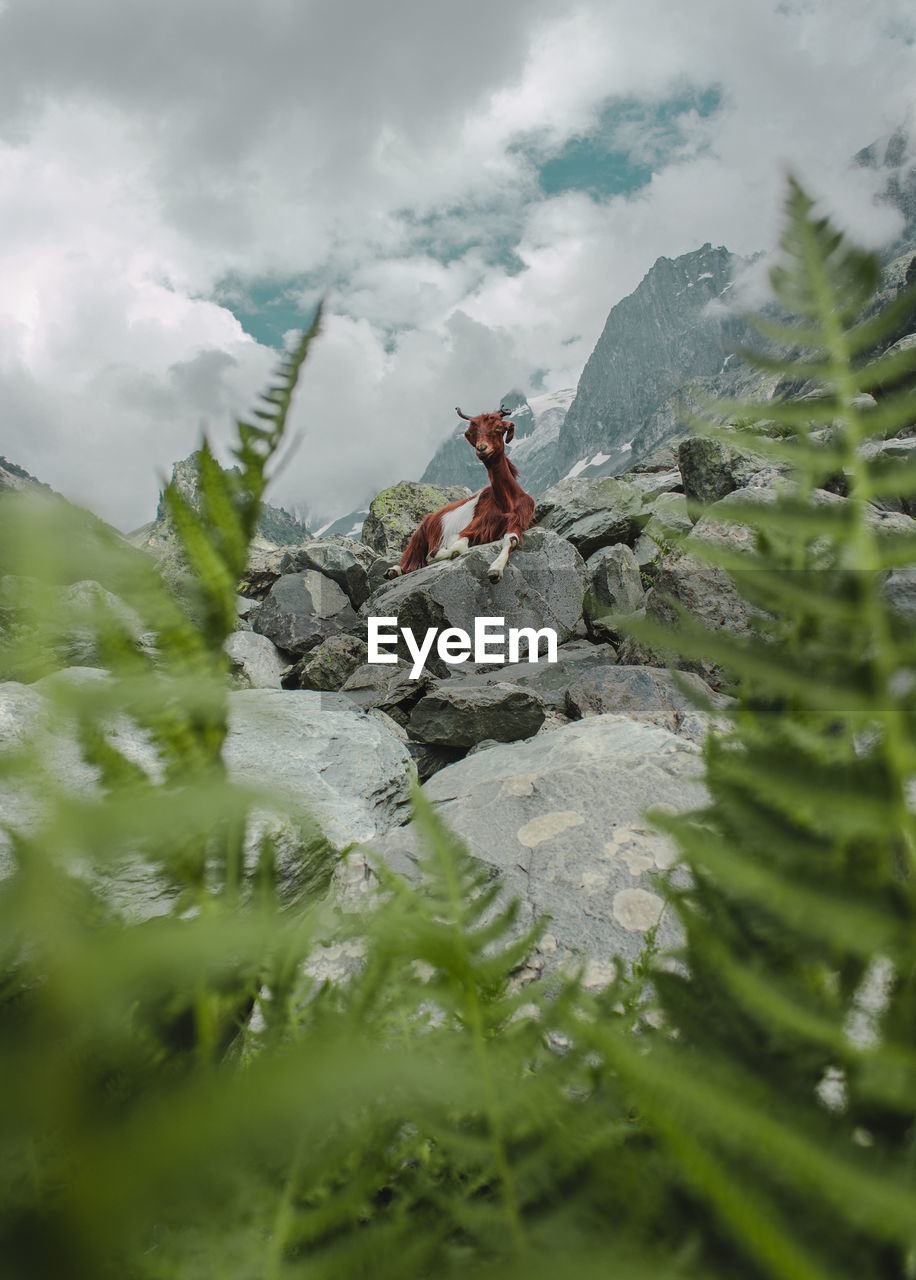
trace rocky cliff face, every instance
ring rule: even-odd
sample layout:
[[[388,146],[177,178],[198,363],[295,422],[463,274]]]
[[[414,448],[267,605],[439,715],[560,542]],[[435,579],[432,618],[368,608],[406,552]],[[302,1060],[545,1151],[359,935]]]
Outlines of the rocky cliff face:
[[[681,430],[678,414],[681,390],[689,381],[717,394],[730,393],[735,369],[729,366],[729,352],[752,336],[744,324],[715,303],[727,299],[735,270],[742,261],[723,247],[707,246],[673,260],[660,257],[634,293],[612,308],[602,334],[586,366],[575,392],[561,391],[528,400],[515,392],[504,400],[517,426],[516,437],[508,452],[520,471],[525,488],[536,496],[564,477],[584,474],[588,476],[620,474]],[[421,478],[428,483],[466,484],[473,489],[481,487],[480,470],[463,437],[463,424],[459,424],[435,455]]]
[[[0,493],[14,491],[20,491],[30,489],[41,489],[48,493],[52,492],[49,486],[42,483],[18,465],[9,461],[4,457],[0,455]]]
[[[904,226],[899,237],[888,250],[887,257],[892,258],[916,249],[916,139],[913,129],[905,124],[886,137],[857,153],[855,160],[859,166],[886,171],[887,176],[881,200],[898,209],[904,216]]]
[[[276,547],[299,543],[309,536],[308,528],[285,510],[263,503],[254,546]],[[164,498],[161,493],[155,520],[130,534],[128,539],[134,545],[158,554],[173,546],[175,539]],[[199,508],[199,480],[196,451],[173,465],[172,480],[178,491],[195,510]]]
[[[659,258],[634,293],[614,306],[584,371],[557,442],[555,480],[591,467],[620,472],[627,465],[626,454],[635,459],[651,447],[640,439],[645,428],[672,395],[689,379],[718,376],[735,346],[749,337],[745,325],[714,303],[726,299],[739,259],[725,248],[708,245],[676,259]]]

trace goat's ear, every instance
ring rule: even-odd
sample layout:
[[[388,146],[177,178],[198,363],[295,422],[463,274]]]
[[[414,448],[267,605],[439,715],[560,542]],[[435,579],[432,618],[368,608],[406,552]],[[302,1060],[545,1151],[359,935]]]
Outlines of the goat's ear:
[[[505,428],[504,443],[508,444],[513,438],[515,430],[515,423],[511,422],[504,422],[503,425]]]
[[[467,429],[464,434],[466,439],[472,446],[476,446],[477,438],[477,430],[476,426],[472,424]]]

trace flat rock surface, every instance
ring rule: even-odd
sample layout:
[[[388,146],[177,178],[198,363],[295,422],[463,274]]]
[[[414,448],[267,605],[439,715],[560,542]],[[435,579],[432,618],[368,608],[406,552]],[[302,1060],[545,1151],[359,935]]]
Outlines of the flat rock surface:
[[[586,982],[597,987],[610,980],[614,955],[631,963],[644,947],[646,932],[660,917],[664,906],[651,874],[670,866],[676,853],[670,839],[650,827],[643,814],[652,805],[683,812],[704,802],[700,760],[695,746],[661,728],[615,715],[604,715],[562,727],[527,742],[493,746],[475,753],[435,774],[423,788],[448,826],[465,840],[471,853],[500,874],[508,894],[522,899],[522,927],[544,912],[551,916],[547,936],[531,962],[534,970],[587,960]],[[413,875],[419,842],[411,825],[391,831],[349,865],[351,880],[364,885],[373,855],[403,874]],[[677,941],[674,922],[665,915],[658,936],[664,946]]]

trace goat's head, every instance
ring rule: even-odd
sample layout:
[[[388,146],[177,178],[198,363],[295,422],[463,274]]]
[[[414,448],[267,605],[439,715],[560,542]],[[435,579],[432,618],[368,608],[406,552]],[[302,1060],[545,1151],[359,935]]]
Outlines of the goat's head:
[[[506,446],[514,437],[515,423],[505,420],[508,410],[501,407],[496,412],[473,417],[463,414],[460,408],[455,409],[460,417],[470,423],[464,436],[474,448],[480,460],[486,465],[490,465],[503,455]]]

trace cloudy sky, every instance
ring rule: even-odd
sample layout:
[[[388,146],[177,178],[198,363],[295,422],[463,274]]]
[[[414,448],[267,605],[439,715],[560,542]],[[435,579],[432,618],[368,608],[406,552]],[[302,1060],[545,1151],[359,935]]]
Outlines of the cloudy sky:
[[[323,515],[342,514],[388,483],[418,474],[455,420],[453,406],[484,412],[512,387],[531,394],[574,386],[613,304],[633,290],[659,255],[676,256],[709,241],[746,254],[773,244],[787,166],[798,172],[846,226],[874,246],[895,236],[895,217],[872,204],[875,176],[847,168],[852,153],[898,126],[916,102],[916,13],[908,0],[572,0],[385,0],[0,0],[0,453],[127,531],[152,518],[162,474],[194,448],[204,427],[219,446],[268,376],[285,333],[306,323],[319,295],[327,295],[327,322],[303,376],[293,418],[304,444],[272,488],[271,500]]]

